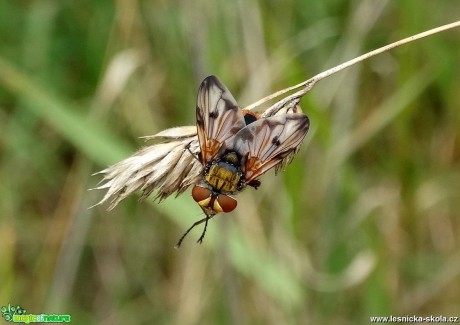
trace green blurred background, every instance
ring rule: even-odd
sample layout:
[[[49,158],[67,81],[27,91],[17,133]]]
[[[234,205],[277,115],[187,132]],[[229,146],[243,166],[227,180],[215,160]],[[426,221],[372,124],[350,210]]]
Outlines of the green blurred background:
[[[390,51],[322,81],[300,103],[311,119],[311,128],[299,154],[287,170],[276,177],[272,171],[263,177],[260,190],[249,189],[238,195],[239,209],[211,222],[203,245],[194,244],[202,228],[193,231],[179,250],[173,249],[178,237],[201,213],[189,192],[156,205],[151,199],[139,204],[133,196],[108,213],[105,206],[87,209],[102,198],[104,191],[89,191],[101,178],[90,175],[126,157],[145,144],[138,138],[174,126],[194,124],[196,91],[203,77],[214,73],[225,83],[243,107],[277,90],[289,87],[341,62],[404,37],[459,19],[460,1],[400,1],[234,1],[17,1],[0,1],[0,305],[18,304],[30,313],[71,314],[74,324],[368,324],[370,316],[443,315],[460,317],[460,68],[460,30],[452,30]]]

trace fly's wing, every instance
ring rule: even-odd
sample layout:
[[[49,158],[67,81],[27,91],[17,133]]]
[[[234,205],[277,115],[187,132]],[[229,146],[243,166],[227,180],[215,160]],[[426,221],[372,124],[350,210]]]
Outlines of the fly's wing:
[[[233,139],[231,139],[225,145],[239,154],[242,158],[241,162],[247,183],[279,164],[293,156],[297,151],[309,128],[309,120],[307,116],[301,113],[278,115],[266,118],[262,118],[250,124],[238,132]]]
[[[208,76],[201,84],[198,92],[196,113],[198,137],[201,149],[200,158],[202,164],[204,165],[213,160],[226,140],[233,136],[245,126],[245,121],[241,110],[229,90],[214,76]]]

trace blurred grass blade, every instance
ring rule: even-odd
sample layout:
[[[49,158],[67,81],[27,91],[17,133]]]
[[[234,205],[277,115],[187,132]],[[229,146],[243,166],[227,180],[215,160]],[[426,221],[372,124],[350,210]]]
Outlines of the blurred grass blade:
[[[60,99],[46,88],[39,85],[33,80],[27,76],[27,74],[0,57],[0,83],[14,95],[28,104],[23,106],[41,118],[58,132],[65,139],[76,147],[90,159],[101,165],[106,165],[114,162],[128,155],[131,151],[128,145],[102,125],[88,118],[74,106]]]
[[[418,73],[404,84],[394,95],[389,98],[379,107],[374,109],[374,112],[353,130],[340,138],[331,150],[331,161],[333,161],[335,166],[339,166],[345,160],[381,131],[404,111],[410,104],[414,100],[427,88],[436,76],[433,72],[425,69]]]

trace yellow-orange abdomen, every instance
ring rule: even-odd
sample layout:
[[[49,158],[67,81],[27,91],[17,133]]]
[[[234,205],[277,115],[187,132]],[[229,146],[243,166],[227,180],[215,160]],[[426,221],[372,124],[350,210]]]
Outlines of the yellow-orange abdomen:
[[[204,178],[207,183],[217,190],[220,191],[232,193],[237,191],[241,175],[234,166],[224,162],[219,162],[219,163],[211,165],[209,171]]]

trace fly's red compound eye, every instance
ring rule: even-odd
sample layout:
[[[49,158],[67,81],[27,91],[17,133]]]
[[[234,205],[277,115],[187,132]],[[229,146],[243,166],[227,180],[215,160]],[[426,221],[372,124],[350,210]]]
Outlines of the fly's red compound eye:
[[[222,211],[226,213],[229,212],[233,211],[236,208],[237,204],[237,200],[232,197],[222,194],[217,196],[217,202],[219,205]]]
[[[195,201],[199,203],[200,202],[205,200],[211,196],[212,192],[207,188],[199,186],[194,186],[193,190],[192,191],[192,196]]]

